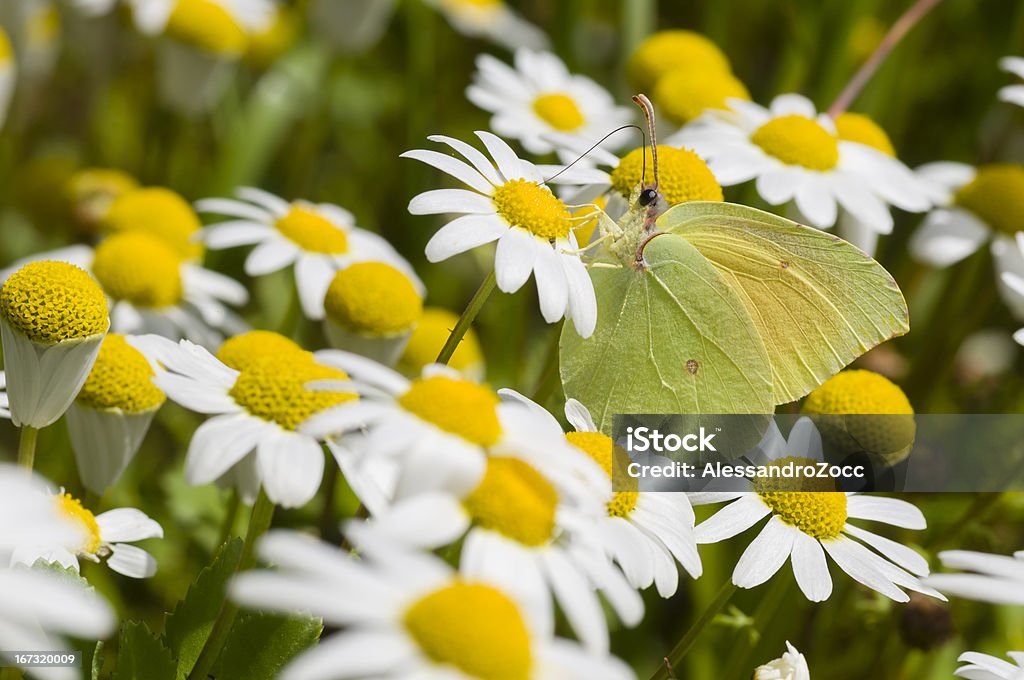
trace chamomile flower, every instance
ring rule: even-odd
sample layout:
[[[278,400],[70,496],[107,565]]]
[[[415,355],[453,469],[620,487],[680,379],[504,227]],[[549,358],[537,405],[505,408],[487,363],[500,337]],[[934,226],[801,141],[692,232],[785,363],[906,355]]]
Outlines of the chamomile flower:
[[[408,377],[418,376],[425,366],[434,363],[459,319],[459,315],[446,309],[437,307],[425,307],[414,328],[397,366],[398,370]],[[486,371],[484,354],[475,330],[469,327],[447,364],[472,380],[483,381]]]
[[[298,426],[317,412],[357,398],[351,391],[309,391],[305,385],[317,381],[348,381],[343,372],[316,363],[312,354],[304,351],[275,351],[280,342],[270,346],[257,335],[247,342],[249,353],[242,347],[234,347],[235,361],[242,357],[241,369],[233,369],[202,348],[185,340],[176,345],[158,337],[145,340],[147,352],[163,366],[153,381],[171,399],[188,410],[213,416],[199,427],[192,437],[185,463],[185,477],[189,484],[198,485],[216,481],[237,486],[246,502],[253,502],[261,484],[270,500],[283,507],[299,507],[308,502],[319,488],[325,467],[321,440],[298,431]]]
[[[41,261],[24,265],[8,277],[0,290],[0,325],[10,412],[15,425],[41,428],[53,423],[67,410],[88,376],[110,324],[107,300],[97,282],[82,269],[63,262]]]
[[[104,340],[94,366],[76,399],[67,412],[67,424],[80,478],[87,489],[101,495],[115,483],[138,451],[156,413],[165,400],[165,396],[152,382],[155,373],[145,356],[133,346],[133,338],[110,333]]]
[[[260,542],[259,553],[263,559],[278,566],[274,571],[250,571],[235,578],[229,589],[231,597],[245,606],[283,612],[310,612],[323,618],[328,625],[342,629],[294,660],[281,674],[282,680],[338,680],[361,677],[388,679],[409,678],[517,678],[626,680],[634,675],[615,657],[588,653],[574,642],[554,637],[552,622],[531,603],[497,583],[455,571],[437,557],[392,546],[367,530],[351,536],[362,552],[358,561],[346,551],[294,532],[273,531]]]
[[[546,35],[537,27],[523,19],[507,6],[505,0],[424,0],[430,5],[439,10],[456,30],[468,36],[485,38],[497,44],[513,49],[524,47],[535,49],[545,49],[548,42]]]
[[[294,267],[296,285],[304,313],[309,319],[319,320],[324,318],[324,297],[335,273],[353,263],[374,261],[385,262],[402,271],[413,281],[422,296],[424,289],[411,267],[386,240],[377,235],[356,226],[353,215],[339,206],[324,203],[316,204],[301,200],[289,202],[259,189],[244,186],[237,191],[238,199],[205,199],[196,203],[199,212],[226,216],[231,220],[208,226],[203,232],[203,240],[212,250],[241,246],[256,246],[246,259],[245,270],[249,276],[262,276],[290,266]]]
[[[13,48],[5,31],[0,26],[0,128],[3,127],[13,95],[17,77]]]
[[[79,571],[81,559],[99,563],[104,561],[111,570],[131,578],[150,578],[156,573],[157,565],[155,558],[147,552],[129,543],[155,538],[163,538],[163,528],[141,511],[133,508],[119,508],[95,515],[72,496],[62,491],[52,498],[59,512],[75,525],[76,531],[73,539],[60,542],[35,541],[20,547],[13,556],[14,561],[29,565],[40,559]]]
[[[490,124],[491,129],[500,136],[518,140],[528,152],[535,154],[548,153],[555,149],[546,136],[553,133],[581,136],[587,139],[596,139],[632,120],[632,111],[616,105],[610,94],[594,81],[584,76],[571,74],[561,60],[554,54],[521,48],[514,53],[514,68],[489,55],[478,55],[472,84],[467,88],[466,96],[473,104],[493,114]]]
[[[1017,552],[1012,557],[964,550],[954,550],[940,553],[939,557],[945,567],[960,570],[967,573],[947,573],[935,574],[926,579],[929,585],[949,595],[996,604],[1024,605],[1024,551]]]
[[[428,191],[413,198],[409,205],[409,212],[415,215],[458,213],[462,215],[441,228],[426,245],[426,256],[432,262],[438,262],[481,245],[497,241],[494,268],[498,287],[507,294],[519,290],[533,274],[536,280],[542,315],[549,324],[563,318],[572,320],[581,337],[589,337],[595,328],[597,309],[593,286],[580,255],[572,227],[576,224],[564,203],[545,186],[539,170],[529,162],[521,160],[507,144],[495,135],[482,131],[476,133],[491,154],[493,163],[474,147],[450,137],[433,136],[428,139],[446,144],[463,156],[469,163],[435,151],[423,150],[406,151],[401,157],[418,159],[451,175],[473,189],[443,189]]]
[[[810,680],[810,673],[805,657],[787,640],[786,644],[787,650],[780,658],[774,660],[755,669],[753,680]]]
[[[1013,664],[997,657],[977,652],[965,652],[958,657],[959,662],[965,664],[956,670],[955,676],[972,680],[1021,680],[1024,676],[1024,651],[1007,652],[1007,656],[1013,660]]]
[[[801,216],[814,226],[825,229],[835,226],[841,208],[855,219],[879,233],[891,233],[893,221],[888,209],[889,204],[914,210],[926,210],[928,203],[919,180],[897,160],[864,144],[843,139],[838,134],[834,121],[826,115],[817,113],[813,104],[800,94],[785,94],[775,98],[769,108],[736,99],[730,100],[731,111],[710,111],[668,139],[666,144],[690,147],[704,158],[722,186],[736,185],[754,179],[759,196],[772,205],[793,204]]]
[[[655,584],[661,597],[671,597],[678,588],[678,561],[694,579],[702,575],[702,566],[693,535],[694,514],[686,494],[681,492],[642,493],[635,491],[613,489],[613,468],[618,468],[613,439],[598,431],[588,410],[576,399],[569,399],[565,406],[565,417],[576,430],[565,435],[568,442],[594,460],[605,473],[599,482],[605,512],[595,519],[609,557],[619,564],[633,588],[643,589]],[[549,416],[543,408],[511,390],[501,390],[502,396],[524,402],[539,412]]]
[[[918,167],[917,172],[940,196],[935,209],[931,211],[909,241],[910,254],[920,261],[935,267],[946,267],[961,261],[989,242],[997,273],[997,281],[1004,300],[1018,316],[1024,317],[1024,303],[1003,283],[1002,274],[1007,272],[1024,277],[1024,256],[1014,242],[1014,235],[1024,229],[1024,166],[1012,163],[989,164],[976,167],[956,162],[935,162]]]
[[[1014,84],[1002,88],[998,91],[997,95],[1000,100],[1020,106],[1024,108],[1024,84]],[[1020,78],[1024,78],[1024,57],[1019,57],[1009,56],[1002,58],[999,62],[999,67],[1003,70],[1008,72]]]
[[[839,492],[832,480],[806,480],[807,486],[797,491],[779,491],[767,477],[746,484],[752,491],[691,493],[690,499],[693,504],[731,502],[695,528],[698,544],[717,542],[730,538],[754,526],[766,517],[770,520],[744,552],[733,573],[733,583],[742,588],[753,588],[767,581],[789,560],[801,591],[810,601],[825,601],[832,593],[832,581],[825,557],[826,553],[854,580],[896,601],[905,602],[909,600],[904,588],[943,599],[941,594],[921,582],[917,576],[928,576],[928,562],[910,548],[851,524],[850,519],[874,521],[909,529],[925,529],[927,520],[915,506],[898,499]],[[788,441],[784,439],[774,421],[752,457],[755,464],[780,465],[786,462],[819,461],[823,459],[821,437],[809,419],[801,418],[794,426]]]

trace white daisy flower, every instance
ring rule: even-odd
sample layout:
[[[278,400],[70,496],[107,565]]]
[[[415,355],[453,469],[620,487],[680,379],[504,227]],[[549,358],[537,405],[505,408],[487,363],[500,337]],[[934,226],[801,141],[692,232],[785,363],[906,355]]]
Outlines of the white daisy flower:
[[[435,151],[415,150],[404,152],[401,157],[418,159],[451,175],[473,189],[443,189],[428,191],[413,198],[408,211],[415,215],[458,213],[463,215],[441,228],[426,245],[428,261],[438,262],[481,245],[497,241],[494,268],[498,287],[507,294],[519,290],[533,273],[536,280],[542,316],[550,324],[564,317],[572,321],[581,337],[590,337],[596,324],[596,300],[591,280],[581,259],[573,229],[574,220],[563,203],[545,185],[537,167],[519,158],[506,143],[490,132],[477,133],[493,159],[493,163],[474,147],[455,139],[443,136],[431,136],[430,140],[447,144],[470,163]]]
[[[695,504],[731,502],[695,528],[697,544],[713,543],[733,537],[770,517],[767,524],[744,552],[733,573],[733,584],[743,588],[753,588],[767,581],[789,560],[801,591],[811,601],[825,601],[832,593],[832,581],[825,557],[826,553],[854,580],[896,601],[905,602],[910,600],[903,587],[945,600],[940,593],[922,583],[917,577],[929,575],[928,562],[912,549],[851,524],[850,519],[875,521],[909,529],[925,529],[926,521],[919,509],[903,500],[835,491],[834,481],[808,479],[808,489],[799,491],[775,491],[765,482],[744,483],[753,491],[711,492],[690,493],[690,501]],[[751,457],[754,464],[781,464],[792,460],[812,462],[823,460],[821,436],[809,418],[801,418],[794,426],[787,442],[774,422]]]
[[[229,367],[201,347],[183,340],[178,345],[152,335],[137,342],[144,343],[148,354],[164,366],[153,381],[171,399],[188,410],[213,416],[199,427],[192,437],[185,463],[185,477],[189,484],[198,485],[216,481],[237,487],[246,502],[253,503],[261,485],[271,501],[283,507],[300,507],[309,501],[319,488],[324,470],[324,453],[319,439],[296,431],[300,424],[319,411],[356,398],[351,392],[306,390],[305,384],[320,380],[348,381],[343,372],[317,364],[310,352],[279,350],[280,344],[254,337],[253,346],[239,369]]]
[[[132,578],[149,578],[156,574],[157,566],[155,558],[144,550],[129,543],[155,538],[163,538],[163,528],[141,511],[133,508],[119,508],[95,515],[83,506],[79,500],[62,491],[52,498],[60,513],[75,525],[76,530],[73,540],[50,542],[35,540],[18,548],[11,561],[29,565],[40,559],[79,571],[79,560],[84,559],[98,563],[105,560],[109,569]]]
[[[553,132],[596,139],[632,120],[632,111],[616,105],[610,94],[594,81],[584,76],[571,74],[564,63],[554,53],[533,51],[523,48],[515,51],[514,68],[487,54],[477,56],[473,83],[467,88],[466,96],[473,104],[493,114],[490,124],[491,129],[500,136],[518,140],[529,153],[544,154],[553,151],[555,146],[545,137]],[[573,160],[563,156],[563,162]]]
[[[605,474],[600,481],[600,489],[606,512],[597,518],[597,524],[609,557],[619,564],[633,588],[644,589],[655,584],[660,595],[667,598],[676,593],[678,586],[678,561],[694,579],[701,577],[702,567],[693,533],[694,513],[685,492],[643,493],[613,490],[613,467],[617,467],[612,438],[599,432],[587,408],[576,399],[569,399],[565,406],[565,417],[576,430],[565,435],[568,441],[599,464]],[[522,401],[551,418],[543,408],[512,390],[500,390],[501,396]]]
[[[955,671],[955,676],[972,680],[1024,680],[1024,651],[1007,652],[1007,656],[1013,660],[1012,664],[997,657],[977,652],[965,652],[958,657],[958,661],[966,665],[962,666]]]
[[[356,226],[353,215],[341,207],[325,203],[316,204],[301,200],[289,202],[260,189],[244,187],[237,190],[238,200],[213,198],[197,201],[196,208],[199,212],[222,215],[233,219],[208,226],[203,232],[203,241],[212,249],[256,245],[245,261],[245,272],[251,276],[262,276],[290,266],[294,267],[296,284],[303,310],[308,318],[316,320],[324,319],[324,297],[336,272],[354,263],[377,261],[390,264],[411,278],[422,296],[424,287],[406,260],[383,238]]]
[[[740,99],[729,99],[730,111],[712,110],[670,137],[666,144],[691,148],[707,160],[714,175],[724,187],[755,180],[758,193],[769,204],[780,205],[792,202],[801,216],[814,226],[825,229],[835,226],[841,208],[861,223],[882,234],[890,233],[894,224],[887,205],[913,210],[925,210],[929,204],[916,177],[897,160],[866,145],[841,139],[831,118],[824,114],[818,114],[810,100],[796,93],[777,96],[768,108]]]
[[[754,672],[753,680],[810,680],[810,672],[805,658],[788,640],[786,644],[787,650],[781,657],[766,664],[759,666]]]
[[[0,650],[33,650],[66,651],[73,649],[64,636],[91,640],[104,639],[113,631],[116,621],[113,611],[102,598],[59,574],[11,565],[11,553],[28,543],[37,541],[62,542],[78,535],[75,523],[59,512],[45,481],[21,468],[0,464],[0,600],[5,604],[0,610]],[[72,668],[33,668],[33,676],[42,680],[75,680],[81,676],[80,670]],[[10,662],[8,651],[0,652]]]
[[[1014,241],[1015,233],[1024,230],[1024,166],[1012,163],[983,165],[978,167],[952,162],[936,162],[920,166],[916,172],[930,185],[939,197],[937,208],[931,211],[911,238],[908,245],[912,256],[931,266],[946,267],[961,261],[989,242],[997,273],[997,281],[1004,300],[1018,317],[1024,317],[1024,300],[1014,294],[1001,277],[1004,272],[1024,277],[1024,255]]]
[[[3,127],[14,92],[17,76],[15,59],[12,45],[5,31],[0,26],[0,128]]]
[[[6,375],[4,371],[0,371],[0,418],[10,419],[11,415],[9,408],[9,403],[8,396],[6,392]]]
[[[1003,87],[999,90],[997,95],[1000,100],[1024,107],[1024,84],[1016,84]],[[999,67],[1003,70],[1013,74],[1020,78],[1024,78],[1024,57],[1008,56],[999,60]]]
[[[497,44],[513,49],[524,47],[535,49],[545,49],[549,43],[544,32],[512,11],[503,0],[424,0],[430,5],[439,10],[456,30],[468,36],[485,38]]]
[[[273,531],[260,542],[259,553],[264,560],[277,565],[277,570],[242,573],[230,585],[230,595],[243,605],[266,610],[310,612],[324,618],[326,624],[342,629],[296,659],[281,673],[282,680],[336,680],[367,677],[382,678],[462,679],[506,677],[560,680],[627,679],[635,677],[617,658],[585,652],[577,643],[554,637],[551,619],[501,584],[456,571],[435,556],[398,549],[367,530],[359,533],[360,559],[353,559],[349,552],[293,532]]]
[[[273,19],[275,9],[272,0],[126,0],[132,6],[132,15],[139,30],[148,35],[165,34],[209,51],[230,54],[240,54],[244,49],[244,38],[247,33],[257,32],[268,26]],[[84,4],[94,6],[101,10],[111,8],[114,3],[95,0],[76,0]]]
[[[1024,551],[1019,551],[1011,557],[964,550],[940,552],[939,556],[945,568],[962,570],[969,573],[950,574],[946,573],[932,575],[926,580],[929,585],[949,595],[997,604],[1024,605]]]

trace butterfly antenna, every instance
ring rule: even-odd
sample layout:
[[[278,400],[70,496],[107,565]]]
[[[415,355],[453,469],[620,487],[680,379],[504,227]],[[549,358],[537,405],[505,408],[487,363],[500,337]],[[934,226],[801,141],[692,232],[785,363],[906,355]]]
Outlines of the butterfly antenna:
[[[611,136],[625,129],[633,128],[637,130],[644,136],[644,129],[635,124],[626,124],[611,131],[605,135],[591,146],[574,160],[552,176],[544,180],[543,183],[546,184],[568,170],[583,159],[590,153],[599,146]]]
[[[638,94],[632,97],[633,101],[643,110],[650,136],[650,145],[652,153],[652,160],[654,179],[653,190],[657,191],[659,184],[659,178],[657,148],[657,142],[655,128],[655,118],[654,107],[646,95],[642,94]],[[644,154],[644,161],[646,161],[646,154]]]

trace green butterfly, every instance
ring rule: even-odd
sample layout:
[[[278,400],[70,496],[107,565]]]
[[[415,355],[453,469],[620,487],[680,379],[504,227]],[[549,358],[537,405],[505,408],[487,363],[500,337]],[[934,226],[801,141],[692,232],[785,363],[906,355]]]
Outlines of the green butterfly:
[[[869,256],[836,236],[747,206],[714,202],[686,202],[666,210],[658,193],[656,169],[654,184],[638,186],[630,200],[631,209],[618,224],[603,217],[604,242],[589,269],[598,301],[598,323],[592,336],[584,340],[567,324],[560,339],[560,373],[566,396],[578,399],[588,408],[600,430],[610,433],[614,413],[772,414],[776,405],[799,399],[873,346],[909,331],[909,315],[903,295],[890,274]]]

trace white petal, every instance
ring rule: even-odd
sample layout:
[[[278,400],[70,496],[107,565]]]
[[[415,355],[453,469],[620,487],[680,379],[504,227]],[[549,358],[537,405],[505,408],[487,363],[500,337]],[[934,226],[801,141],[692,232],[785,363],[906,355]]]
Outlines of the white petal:
[[[247,414],[234,414],[215,417],[200,425],[193,436],[185,462],[185,477],[189,484],[198,485],[214,481],[245,456],[253,450],[265,435],[266,429],[259,420]]]
[[[798,187],[795,196],[796,206],[812,225],[821,228],[828,228],[834,225],[837,215],[837,208],[835,200],[831,194],[825,181],[815,173],[807,173],[802,182]]]
[[[337,680],[341,678],[394,677],[391,671],[408,665],[418,655],[406,638],[389,631],[367,631],[359,629],[338,633],[322,641],[314,647],[294,659],[281,673],[280,680]]]
[[[427,138],[432,141],[446,144],[463,155],[476,170],[492,185],[499,185],[505,183],[491,163],[480,151],[463,141],[443,135],[432,135]]]
[[[823,547],[832,557],[844,572],[860,583],[898,602],[907,602],[910,598],[879,571],[871,558],[871,553],[864,547],[845,537],[830,540],[822,541]]]
[[[844,532],[861,540],[874,548],[884,556],[914,574],[925,577],[930,572],[927,560],[917,552],[910,548],[884,537],[877,535],[855,526],[847,524],[844,528]]]
[[[369,526],[372,531],[381,532],[402,544],[416,548],[430,550],[454,543],[458,538],[464,534],[469,525],[469,519],[460,502],[448,494],[426,493],[399,502],[388,512],[382,516],[374,519]]]
[[[571,626],[585,647],[598,654],[607,654],[609,642],[607,626],[598,600],[591,586],[583,580],[578,570],[557,550],[548,550],[543,553],[544,567],[554,594]]]
[[[265,225],[243,220],[238,220],[214,224],[202,231],[202,241],[211,249],[223,249],[246,245],[250,245],[260,242],[276,233],[275,229]]]
[[[108,566],[116,572],[131,578],[149,578],[157,573],[157,563],[155,558],[147,552],[135,546],[126,544],[115,544],[111,546],[112,553],[107,562]]]
[[[967,211],[959,209],[937,209],[928,214],[921,225],[910,238],[908,245],[911,255],[918,260],[936,267],[945,267],[960,261],[977,251],[985,241],[989,239],[991,232],[986,225]]]
[[[549,323],[553,323],[564,317],[568,304],[568,285],[565,272],[560,261],[561,256],[552,249],[545,247],[537,250],[537,259],[534,266],[534,272],[542,316]]]
[[[761,519],[771,513],[770,508],[754,495],[746,495],[724,507],[711,517],[695,527],[694,533],[697,544],[713,543],[730,538],[752,527]]]
[[[917,507],[903,500],[878,496],[858,494],[848,497],[847,506],[848,517],[881,522],[908,529],[925,529],[927,525],[925,517]]]
[[[828,599],[832,592],[833,585],[822,546],[817,540],[801,532],[796,532],[791,557],[791,564],[796,581],[807,599],[813,602],[820,602]]]
[[[295,267],[296,284],[301,305],[305,316],[312,320],[321,320],[324,316],[324,300],[328,289],[335,275],[336,270],[326,257],[318,255],[303,255],[297,261]]]
[[[774,516],[765,526],[744,552],[734,570],[732,578],[734,584],[742,588],[753,588],[767,581],[778,571],[789,557],[794,543],[794,536],[799,530],[784,523],[779,517]]]
[[[423,215],[453,213],[482,214],[494,214],[496,209],[490,197],[475,192],[462,189],[438,189],[428,191],[415,196],[408,205],[408,211],[414,215]]]
[[[275,238],[263,242],[250,253],[245,262],[245,272],[250,276],[262,276],[279,270],[293,263],[302,250],[296,245],[283,239]]]
[[[249,220],[262,224],[274,224],[275,216],[263,209],[248,203],[231,199],[210,198],[198,200],[195,204],[196,212],[217,214]]]
[[[428,164],[456,178],[482,194],[490,194],[494,188],[490,182],[476,170],[462,161],[450,156],[434,151],[417,149],[405,152],[399,157],[415,159]]]
[[[513,227],[509,229],[501,237],[498,242],[495,258],[495,271],[498,288],[504,292],[511,293],[515,292],[525,284],[533,270],[533,266],[537,256],[536,239],[528,232],[523,229]]]
[[[152,538],[162,538],[164,534],[162,527],[140,510],[132,508],[119,508],[108,511],[96,516],[96,520],[100,529],[102,540],[107,543],[130,542]]]
[[[266,427],[264,436],[258,445],[257,459],[261,480],[270,500],[284,508],[302,507],[316,494],[322,481],[325,462],[325,456],[320,444],[306,436],[281,430],[275,431]]]
[[[427,244],[425,251],[428,261],[435,263],[484,244],[497,240],[509,229],[495,216],[465,215],[450,222],[437,231]]]
[[[494,160],[498,170],[506,181],[522,178],[523,174],[523,164],[508,144],[492,133],[485,131],[477,131],[476,134],[481,140]]]

